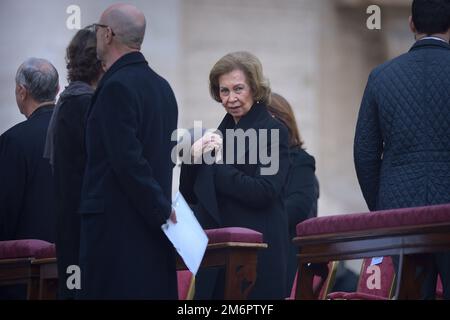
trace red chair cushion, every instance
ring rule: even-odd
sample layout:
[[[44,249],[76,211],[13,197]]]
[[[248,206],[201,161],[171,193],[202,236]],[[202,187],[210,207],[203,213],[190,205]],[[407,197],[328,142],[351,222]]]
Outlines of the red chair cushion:
[[[256,231],[250,229],[237,227],[229,227],[227,228],[211,229],[205,230],[206,233],[209,239],[209,244],[227,242],[235,242],[258,243],[263,243],[263,238],[262,234]]]
[[[35,258],[52,258],[56,256],[55,249],[55,245],[51,243],[42,240],[30,239],[26,239],[24,240],[16,240],[0,241],[0,259],[7,259],[26,258],[30,257]]]
[[[312,218],[299,223],[296,228],[297,236],[303,236],[333,233],[347,232],[381,228],[389,228],[405,226],[450,222],[450,204],[444,205],[440,205],[410,208],[406,208],[360,213],[337,215]]]

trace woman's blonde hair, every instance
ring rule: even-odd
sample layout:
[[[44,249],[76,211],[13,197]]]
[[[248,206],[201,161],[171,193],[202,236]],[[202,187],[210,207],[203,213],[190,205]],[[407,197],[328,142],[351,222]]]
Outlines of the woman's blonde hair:
[[[253,100],[266,103],[270,103],[270,95],[271,91],[269,82],[263,75],[263,71],[262,64],[256,56],[248,52],[242,51],[227,54],[223,57],[215,64],[210,72],[209,79],[209,88],[212,98],[218,102],[221,102],[220,95],[219,80],[220,76],[231,72],[235,70],[241,70],[244,74],[252,92]]]

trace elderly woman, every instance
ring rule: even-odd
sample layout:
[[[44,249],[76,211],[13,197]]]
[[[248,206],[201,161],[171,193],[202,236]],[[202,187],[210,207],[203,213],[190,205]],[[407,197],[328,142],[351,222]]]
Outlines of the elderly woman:
[[[317,205],[319,194],[319,186],[317,178],[315,174],[315,159],[304,148],[292,107],[284,97],[276,93],[272,93],[268,110],[270,114],[280,121],[287,127],[289,136],[289,154],[290,164],[287,182],[285,188],[285,207],[288,218],[289,241],[290,243],[288,252],[287,269],[287,297],[290,294],[297,269],[298,263],[297,254],[299,249],[291,241],[296,235],[296,225],[301,222],[309,218],[317,216]]]
[[[214,100],[221,103],[227,113],[218,128],[218,136],[210,136],[201,142],[200,146],[205,154],[214,150],[221,155],[219,160],[210,165],[206,163],[182,166],[180,190],[192,207],[203,228],[228,227],[245,227],[261,232],[268,248],[260,251],[258,256],[257,277],[255,285],[250,294],[250,299],[285,299],[286,269],[286,259],[288,240],[287,216],[284,209],[283,192],[289,166],[288,151],[288,135],[286,127],[270,115],[266,107],[270,97],[270,88],[263,75],[261,63],[255,56],[247,52],[234,52],[224,56],[215,64],[210,73],[210,92]],[[203,291],[202,287],[209,287],[209,293],[199,298],[220,298],[220,281],[203,280],[202,275],[198,273],[196,291]],[[270,152],[270,161],[266,160]]]
[[[47,134],[46,149],[43,157],[49,158],[53,168],[56,195],[57,225],[56,248],[58,261],[59,285],[59,299],[73,299],[76,290],[68,290],[66,283],[66,278],[71,275],[66,273],[67,267],[71,265],[79,265],[80,217],[77,211],[80,203],[80,196],[86,156],[84,141],[85,119],[95,88],[103,73],[101,62],[97,59],[96,48],[96,36],[93,26],[77,31],[66,50],[66,58],[69,84],[61,94],[50,122]]]

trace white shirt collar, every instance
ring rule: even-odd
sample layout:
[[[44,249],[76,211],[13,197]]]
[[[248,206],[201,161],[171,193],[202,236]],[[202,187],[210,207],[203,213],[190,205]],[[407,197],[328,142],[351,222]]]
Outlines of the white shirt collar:
[[[418,41],[425,40],[430,40],[430,39],[434,40],[438,40],[448,44],[449,43],[445,40],[441,38],[432,36],[428,36],[424,37],[418,40]]]

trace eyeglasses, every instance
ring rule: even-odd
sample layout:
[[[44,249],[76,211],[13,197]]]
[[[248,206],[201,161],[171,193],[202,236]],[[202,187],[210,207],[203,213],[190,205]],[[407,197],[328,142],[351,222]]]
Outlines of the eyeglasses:
[[[86,29],[88,29],[94,31],[96,34],[97,32],[99,27],[105,28],[109,28],[111,31],[112,36],[115,36],[115,34],[111,27],[107,25],[95,23],[93,24],[92,24],[86,27]]]

